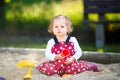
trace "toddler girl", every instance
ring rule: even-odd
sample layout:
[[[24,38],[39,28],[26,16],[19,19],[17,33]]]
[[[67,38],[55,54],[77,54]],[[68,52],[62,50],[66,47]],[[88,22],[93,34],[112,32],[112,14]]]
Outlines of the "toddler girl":
[[[73,31],[73,27],[70,25],[72,25],[71,22],[67,16],[61,15],[57,15],[59,16],[55,16],[52,20],[48,29],[49,32],[54,34],[54,37],[52,38],[48,41],[45,53],[46,58],[50,61],[48,62],[44,62],[37,66],[36,68],[42,73],[47,74],[45,75],[50,75],[57,74],[61,76],[65,74],[77,74],[85,71],[89,71],[92,70],[97,71],[97,67],[96,65],[89,62],[81,61],[76,61],[82,56],[82,52],[77,40],[76,39],[75,37],[72,37],[68,35]],[[67,53],[64,53],[65,52]]]

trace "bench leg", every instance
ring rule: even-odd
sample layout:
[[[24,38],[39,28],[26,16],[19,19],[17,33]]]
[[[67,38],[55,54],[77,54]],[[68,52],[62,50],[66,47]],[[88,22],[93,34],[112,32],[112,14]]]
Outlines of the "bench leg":
[[[95,36],[96,40],[95,38],[96,42],[96,46],[100,51],[101,53],[102,51],[103,46],[104,48],[104,25],[102,24],[98,24],[97,23],[95,32]]]

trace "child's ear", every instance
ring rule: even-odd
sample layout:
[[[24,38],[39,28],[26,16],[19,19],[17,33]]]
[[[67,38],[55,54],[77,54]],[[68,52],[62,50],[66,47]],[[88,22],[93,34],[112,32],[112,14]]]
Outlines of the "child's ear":
[[[68,28],[67,30],[67,34],[69,32]]]
[[[67,33],[69,33],[69,28],[67,28]]]
[[[69,30],[67,30],[67,34],[69,34]]]

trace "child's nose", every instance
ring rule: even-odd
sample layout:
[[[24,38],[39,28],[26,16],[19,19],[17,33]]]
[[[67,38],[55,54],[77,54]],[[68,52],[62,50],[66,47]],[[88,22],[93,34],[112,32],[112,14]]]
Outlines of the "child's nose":
[[[62,28],[58,27],[59,30]]]

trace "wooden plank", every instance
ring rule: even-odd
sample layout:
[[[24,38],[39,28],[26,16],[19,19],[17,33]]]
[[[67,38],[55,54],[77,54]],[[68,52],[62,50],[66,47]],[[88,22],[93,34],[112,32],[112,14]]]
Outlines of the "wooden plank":
[[[84,5],[87,6],[101,6],[105,5],[108,6],[110,5],[113,6],[111,5],[118,6],[120,5],[120,0],[84,0]]]
[[[115,23],[120,24],[120,20],[111,21],[107,20],[103,20],[95,21],[89,20],[85,20],[81,23],[87,24],[92,23],[99,24],[103,24],[101,23],[106,24],[112,23],[113,25]]]
[[[120,13],[120,0],[84,0],[84,9],[85,11],[83,12],[88,13],[108,13],[106,12],[113,13]]]
[[[120,7],[118,8],[111,7],[109,8],[105,7],[107,8],[85,8],[84,11],[85,9],[84,13],[120,13]]]
[[[120,63],[120,54],[118,53],[114,53],[106,52],[102,53],[94,52],[83,52],[83,53],[82,57],[78,60],[82,60],[94,62],[106,64],[115,63]]]

